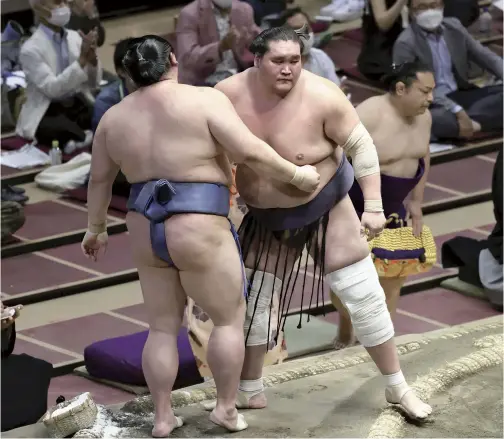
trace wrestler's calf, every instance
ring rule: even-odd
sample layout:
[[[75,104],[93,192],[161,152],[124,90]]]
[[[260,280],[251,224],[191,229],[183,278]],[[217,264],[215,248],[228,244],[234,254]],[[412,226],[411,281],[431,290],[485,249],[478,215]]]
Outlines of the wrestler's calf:
[[[389,403],[400,404],[410,417],[422,419],[427,417],[432,411],[431,407],[420,400],[408,385],[399,366],[396,349],[392,339],[394,335],[394,327],[386,304],[385,295],[373,263],[369,254],[365,259],[344,268],[335,271],[326,275],[326,279],[332,290],[339,298],[349,313],[356,336],[362,345],[366,348],[384,375],[386,387],[385,392],[386,398]]]

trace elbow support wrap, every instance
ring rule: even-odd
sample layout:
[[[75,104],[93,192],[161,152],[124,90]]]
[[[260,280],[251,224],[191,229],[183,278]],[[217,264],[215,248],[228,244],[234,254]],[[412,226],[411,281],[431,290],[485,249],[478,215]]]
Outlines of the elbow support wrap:
[[[378,155],[372,139],[369,133],[361,122],[359,122],[350,134],[344,145],[342,146],[346,154],[351,157],[355,175],[357,179],[380,172]]]

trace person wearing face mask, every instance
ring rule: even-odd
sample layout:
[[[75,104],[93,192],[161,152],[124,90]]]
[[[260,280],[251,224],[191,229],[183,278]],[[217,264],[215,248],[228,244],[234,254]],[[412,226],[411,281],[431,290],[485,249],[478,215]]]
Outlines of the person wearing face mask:
[[[53,140],[57,140],[65,153],[73,153],[76,149],[90,146],[92,141],[91,123],[92,107],[91,92],[99,87],[102,71],[96,52],[97,40],[97,30],[92,30],[87,34],[66,29],[71,14],[67,0],[30,0],[30,4],[39,24],[33,34],[22,46],[20,54],[20,62],[26,77],[26,101],[22,108],[17,122],[16,133],[27,140],[37,140],[38,144],[51,145]]]
[[[330,57],[323,51],[313,47],[314,43],[314,34],[310,24],[310,20],[307,14],[298,7],[286,10],[282,16],[282,25],[286,25],[292,29],[300,29],[304,27],[308,33],[309,38],[304,44],[302,56],[303,68],[311,72],[327,79],[333,82],[339,86],[341,82],[340,78],[336,75],[336,68]]]
[[[237,73],[252,64],[254,58],[249,51],[248,47],[253,38],[260,32],[254,21],[254,14],[250,4],[237,0],[194,0],[182,9],[178,18],[176,31],[177,41],[177,50],[179,61],[179,83],[200,86],[213,86],[222,80]]]
[[[394,46],[393,57],[396,64],[407,62],[420,61],[434,71],[436,85],[433,102],[430,109],[433,119],[431,137],[433,141],[453,140],[459,138],[472,138],[476,132],[502,133],[503,107],[503,92],[502,85],[495,85],[478,88],[469,82],[469,60],[498,79],[503,80],[503,59],[474,39],[457,18],[444,16],[443,0],[410,0],[409,7],[412,20],[411,26],[400,35]]]

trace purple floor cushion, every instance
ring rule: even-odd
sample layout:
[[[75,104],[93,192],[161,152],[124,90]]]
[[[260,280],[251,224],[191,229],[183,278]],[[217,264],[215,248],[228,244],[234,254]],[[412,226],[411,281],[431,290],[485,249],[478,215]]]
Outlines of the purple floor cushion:
[[[105,379],[126,384],[141,386],[147,386],[142,369],[142,353],[148,334],[148,330],[138,333],[104,340],[96,342],[87,347],[84,352],[85,365],[89,374],[96,378]],[[174,389],[189,386],[203,382],[198,370],[188,337],[187,328],[181,328],[177,340],[179,356],[179,368],[177,377],[175,382]]]

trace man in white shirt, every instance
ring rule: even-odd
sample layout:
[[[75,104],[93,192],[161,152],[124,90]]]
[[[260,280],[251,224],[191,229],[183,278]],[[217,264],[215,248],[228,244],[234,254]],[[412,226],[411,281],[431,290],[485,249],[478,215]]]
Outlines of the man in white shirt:
[[[20,61],[27,83],[26,98],[17,123],[16,131],[18,135],[29,140],[35,139],[41,144],[50,145],[53,140],[57,140],[66,153],[72,153],[76,148],[89,146],[92,140],[91,125],[91,105],[87,104],[85,96],[90,96],[90,92],[98,87],[101,79],[101,67],[96,54],[97,33],[94,29],[86,35],[65,28],[71,15],[67,0],[30,0],[30,4],[39,23],[37,29],[21,48]]]

